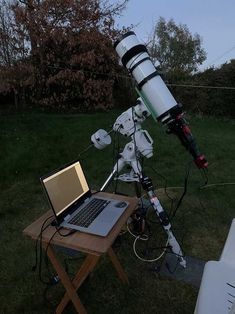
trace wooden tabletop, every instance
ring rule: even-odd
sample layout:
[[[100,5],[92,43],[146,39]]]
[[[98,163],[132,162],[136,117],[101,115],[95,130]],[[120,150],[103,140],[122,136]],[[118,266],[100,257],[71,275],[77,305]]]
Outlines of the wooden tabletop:
[[[120,195],[101,192],[96,194],[102,196],[107,196],[110,198],[129,202],[129,205],[112,229],[106,237],[97,236],[78,231],[68,237],[64,237],[56,233],[51,241],[50,240],[52,236],[55,232],[56,228],[50,225],[43,233],[42,237],[42,241],[46,243],[50,242],[51,244],[58,245],[63,247],[81,251],[98,255],[106,253],[120,232],[122,227],[126,222],[132,213],[136,208],[138,204],[138,199],[134,197],[128,197]],[[24,229],[23,233],[28,236],[35,240],[41,232],[41,228],[44,221],[54,213],[50,210],[30,225]],[[66,234],[68,231],[68,229],[61,229],[60,232]],[[54,215],[52,218],[48,220],[48,224],[54,219]]]

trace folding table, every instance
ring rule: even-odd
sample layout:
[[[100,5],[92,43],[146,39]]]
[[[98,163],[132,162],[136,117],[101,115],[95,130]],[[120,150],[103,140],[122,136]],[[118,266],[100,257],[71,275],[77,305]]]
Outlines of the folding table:
[[[81,314],[87,313],[77,293],[77,291],[87,277],[94,268],[102,255],[107,253],[120,279],[124,284],[128,284],[128,278],[121,265],[115,253],[112,248],[112,245],[119,234],[123,226],[136,208],[138,204],[138,200],[133,197],[129,197],[101,192],[96,195],[107,196],[122,201],[128,201],[129,205],[110,232],[106,237],[102,237],[89,234],[78,231],[67,237],[64,237],[57,233],[53,236],[55,232],[55,227],[51,225],[43,232],[42,237],[43,248],[46,249],[47,254],[50,261],[57,273],[66,291],[56,310],[56,313],[62,313],[65,308],[71,300],[77,312]],[[63,268],[53,247],[53,245],[86,253],[85,259],[77,273],[72,281],[70,279],[64,268]],[[35,240],[37,239],[40,233],[43,222],[52,215],[52,211],[49,211],[42,216],[26,228],[23,233]],[[61,233],[65,232],[62,228]]]

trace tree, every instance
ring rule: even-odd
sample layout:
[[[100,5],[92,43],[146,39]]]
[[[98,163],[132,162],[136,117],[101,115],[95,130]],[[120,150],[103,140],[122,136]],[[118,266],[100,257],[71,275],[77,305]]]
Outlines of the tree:
[[[214,67],[206,69],[204,72],[198,73],[194,76],[194,84],[198,85],[210,86],[214,88],[202,89],[198,89],[194,100],[197,104],[198,109],[202,112],[209,115],[221,116],[225,116],[235,118],[235,89],[235,59],[233,59],[228,62],[223,64],[218,68],[214,68]]]
[[[202,40],[198,34],[192,35],[189,31],[188,26],[181,24],[177,25],[172,18],[168,22],[162,17],[160,17],[155,27],[154,28],[149,40],[148,47],[150,54],[155,62],[158,61],[160,69],[165,73],[169,75],[188,75],[197,70],[199,65],[206,59],[206,54],[201,46]]]
[[[13,79],[9,81],[9,85],[14,86],[13,81],[18,83],[18,93],[43,106],[52,107],[62,110],[67,108],[78,111],[91,111],[95,109],[106,109],[112,106],[112,88],[114,81],[114,70],[117,60],[111,41],[120,32],[114,28],[114,17],[119,14],[125,7],[127,0],[123,0],[111,6],[107,0],[19,0],[12,6],[13,18],[11,22],[18,49],[20,56],[14,64],[15,69],[20,67],[20,78],[18,72],[8,68],[8,74]]]

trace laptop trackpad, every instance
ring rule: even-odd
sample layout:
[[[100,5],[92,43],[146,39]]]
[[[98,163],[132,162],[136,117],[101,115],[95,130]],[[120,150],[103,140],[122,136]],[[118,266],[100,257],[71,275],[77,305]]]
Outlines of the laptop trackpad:
[[[117,218],[121,216],[125,209],[121,208],[111,208],[113,209],[107,208],[108,209],[103,212],[103,214],[102,212],[98,218],[99,222],[106,224],[108,223],[108,224],[112,223],[112,222],[117,220]]]

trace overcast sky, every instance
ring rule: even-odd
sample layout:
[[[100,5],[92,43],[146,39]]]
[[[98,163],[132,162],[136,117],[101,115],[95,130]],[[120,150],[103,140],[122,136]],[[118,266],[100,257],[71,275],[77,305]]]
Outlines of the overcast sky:
[[[129,0],[127,8],[123,13],[121,18],[117,21],[120,26],[128,26],[131,24],[137,25],[134,29],[139,39],[146,41],[153,27],[153,26],[160,16],[164,17],[167,21],[172,17],[176,23],[186,24],[192,34],[197,33],[202,37],[203,41],[202,47],[207,51],[207,59],[203,64],[202,69],[212,65],[219,65],[234,58],[235,60],[235,0]]]

